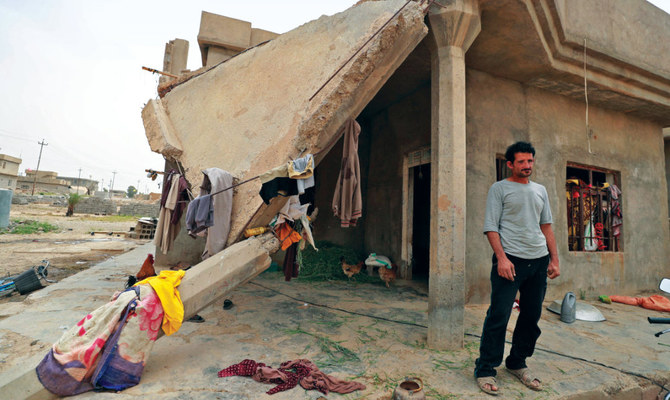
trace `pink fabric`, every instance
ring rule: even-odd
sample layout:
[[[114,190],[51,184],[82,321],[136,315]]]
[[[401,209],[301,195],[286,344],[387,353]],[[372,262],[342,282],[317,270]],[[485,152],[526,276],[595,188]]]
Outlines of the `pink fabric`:
[[[279,385],[265,393],[272,394],[290,389],[294,387],[299,383],[304,389],[309,390],[315,389],[327,395],[330,391],[338,393],[349,393],[358,390],[363,390],[367,387],[360,383],[351,381],[346,381],[327,375],[319,370],[314,363],[306,359],[300,359],[283,362],[277,370],[262,363],[257,363],[252,360],[246,359],[241,362],[230,366],[218,372],[218,376],[222,377],[238,375],[245,376],[250,376],[255,380],[264,383],[271,383]]]

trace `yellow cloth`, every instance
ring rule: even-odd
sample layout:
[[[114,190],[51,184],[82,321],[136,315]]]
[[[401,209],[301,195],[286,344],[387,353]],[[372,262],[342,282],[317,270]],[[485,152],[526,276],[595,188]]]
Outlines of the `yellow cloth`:
[[[183,322],[184,314],[184,309],[177,286],[179,286],[185,274],[184,270],[173,271],[171,270],[165,270],[160,272],[158,276],[151,277],[143,280],[135,284],[135,286],[149,283],[160,299],[164,312],[162,327],[165,334],[169,336],[178,330]]]
[[[314,159],[311,155],[307,155],[309,156],[307,163],[307,165],[303,171],[296,171],[294,165],[292,161],[288,162],[287,167],[288,177],[294,179],[306,179],[313,176],[314,166]]]
[[[268,182],[276,178],[285,177],[289,177],[288,172],[288,164],[285,163],[271,170],[264,173],[259,176],[260,182],[263,184]]]

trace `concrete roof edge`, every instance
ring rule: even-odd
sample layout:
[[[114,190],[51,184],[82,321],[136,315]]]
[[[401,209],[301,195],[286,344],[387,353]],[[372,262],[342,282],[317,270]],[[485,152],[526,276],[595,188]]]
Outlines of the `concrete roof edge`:
[[[0,154],[0,160],[3,160],[13,162],[19,164],[22,162],[22,159],[17,157],[10,156],[5,154]]]
[[[612,83],[626,82],[627,88],[636,87],[635,96],[670,108],[670,79],[656,72],[603,53],[596,49],[590,48],[587,40],[586,51],[586,65],[589,80],[617,92],[630,95],[630,91]],[[558,0],[535,1],[531,0],[524,0],[535,24],[539,35],[543,38],[545,48],[551,61],[552,67],[558,70],[578,75],[583,77],[584,59],[584,44],[572,41],[565,33],[557,7]]]

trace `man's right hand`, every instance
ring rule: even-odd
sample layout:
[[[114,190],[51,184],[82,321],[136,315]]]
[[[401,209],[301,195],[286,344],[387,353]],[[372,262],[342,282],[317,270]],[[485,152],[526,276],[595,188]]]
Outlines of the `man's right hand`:
[[[515,274],[515,270],[514,265],[507,257],[498,258],[498,264],[497,269],[499,276],[510,281],[514,281]]]

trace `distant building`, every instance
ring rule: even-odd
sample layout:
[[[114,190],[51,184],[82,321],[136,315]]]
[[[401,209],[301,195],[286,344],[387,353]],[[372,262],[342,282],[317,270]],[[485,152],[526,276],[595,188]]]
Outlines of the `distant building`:
[[[19,176],[17,179],[16,191],[29,194],[33,193],[33,185],[35,185],[34,191],[36,194],[41,193],[48,193],[69,194],[69,186],[67,181],[58,178],[57,172],[51,171],[38,171],[37,174],[34,170],[26,169],[25,172],[26,176]]]
[[[82,178],[78,177],[64,177],[60,176],[57,178],[66,181],[71,188],[70,189],[71,192],[77,192],[80,194],[91,195],[97,191],[98,189],[99,182],[95,180]]]
[[[0,188],[12,190],[16,190],[15,189],[17,182],[19,165],[21,164],[22,160],[18,158],[3,154],[0,154]]]

